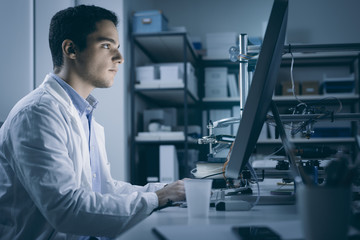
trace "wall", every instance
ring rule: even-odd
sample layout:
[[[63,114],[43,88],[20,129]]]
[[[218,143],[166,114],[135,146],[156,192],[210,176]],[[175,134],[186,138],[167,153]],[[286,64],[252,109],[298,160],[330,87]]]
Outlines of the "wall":
[[[1,51],[0,58],[0,122],[3,122],[14,104],[22,97],[32,90],[33,86],[34,73],[33,68],[33,59],[34,55],[33,50],[33,5],[32,1],[24,0],[13,1],[11,0],[2,0],[0,3],[0,27],[1,31],[0,44]]]
[[[178,0],[156,0],[154,5],[155,9],[161,9],[168,18],[170,26],[186,26],[190,36],[200,36],[205,43],[205,34],[209,32],[225,32],[234,31],[240,33],[246,33],[250,36],[262,36],[263,28],[263,23],[267,22],[273,1],[267,0],[225,0],[221,1],[215,0],[182,0],[180,5]],[[346,0],[342,1],[336,0],[303,0],[299,1],[289,0],[289,7],[288,30],[287,39],[289,43],[345,43],[360,42],[360,30],[356,30],[352,26],[360,21],[360,14],[358,14],[360,7],[360,1],[356,0]]]
[[[57,12],[68,7],[76,5],[75,4],[74,0],[51,1],[47,0],[35,0],[34,17],[35,15],[35,25],[34,29],[35,33],[35,42],[34,49],[35,53],[34,57],[35,61],[34,67],[35,71],[35,87],[39,86],[43,81],[46,74],[52,71],[53,68],[51,54],[49,46],[48,38],[49,32],[49,26],[52,16]]]

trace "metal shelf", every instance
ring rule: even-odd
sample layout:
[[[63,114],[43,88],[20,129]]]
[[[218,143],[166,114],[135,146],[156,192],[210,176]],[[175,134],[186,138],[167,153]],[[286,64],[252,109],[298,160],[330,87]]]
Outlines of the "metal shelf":
[[[179,104],[183,105],[184,103],[184,93],[185,89],[183,88],[143,88],[139,89],[135,89],[135,92],[150,99],[154,101],[158,101],[161,105],[169,105],[174,104],[179,105]],[[190,104],[196,104],[198,100],[198,98],[193,95],[190,91],[186,91],[187,93],[187,103]]]
[[[198,54],[194,49],[188,37],[186,32],[174,32],[168,31],[170,32],[148,33],[135,33],[132,35],[135,43],[152,61],[156,63],[163,62],[184,62],[184,51],[186,51],[187,60],[196,65],[198,58]],[[187,46],[186,49],[183,48],[184,42],[184,38]]]
[[[136,140],[136,143],[139,144],[182,144],[186,141],[184,139],[180,140],[167,139],[165,140]],[[197,140],[192,138],[188,137],[188,140],[187,140],[189,144],[197,144]]]
[[[320,102],[324,104],[330,104],[337,103],[339,99],[342,103],[353,104],[360,100],[359,94],[355,94],[344,94],[322,95],[301,95],[297,96],[300,100],[309,103],[316,103]],[[226,107],[239,105],[240,97],[234,98],[226,97],[228,98],[203,98],[202,101],[204,105],[211,107],[217,107],[221,106]],[[273,99],[276,103],[282,105],[287,104],[291,104],[298,101],[291,95],[289,96],[274,96]]]
[[[354,137],[340,137],[336,138],[332,137],[334,138],[313,138],[309,139],[301,138],[290,138],[289,141],[295,144],[305,144],[324,143],[355,143],[356,141]],[[258,140],[258,144],[282,144],[281,139],[260,139],[262,140]]]
[[[338,102],[338,100],[342,101],[344,103],[351,103],[359,100],[359,94],[349,93],[344,93],[342,94],[321,95],[299,95],[297,96],[299,100],[307,102],[318,102],[320,101],[325,104],[330,104],[336,102]],[[290,95],[291,96],[274,96],[273,99],[276,103],[288,103],[297,102],[297,101],[294,96]]]

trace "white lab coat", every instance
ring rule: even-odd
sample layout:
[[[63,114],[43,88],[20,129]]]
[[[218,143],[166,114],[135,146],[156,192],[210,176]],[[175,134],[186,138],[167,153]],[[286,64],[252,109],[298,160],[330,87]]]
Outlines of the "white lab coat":
[[[19,101],[12,110],[0,130],[0,239],[77,239],[79,235],[102,236],[115,236],[147,216],[152,210],[158,206],[158,198],[154,192],[160,188],[162,184],[149,184],[143,187],[130,184],[112,179],[105,149],[104,134],[102,126],[93,121],[101,157],[102,194],[92,192],[92,178],[90,166],[88,142],[78,113],[67,94],[59,84],[54,79],[47,75],[42,85]]]

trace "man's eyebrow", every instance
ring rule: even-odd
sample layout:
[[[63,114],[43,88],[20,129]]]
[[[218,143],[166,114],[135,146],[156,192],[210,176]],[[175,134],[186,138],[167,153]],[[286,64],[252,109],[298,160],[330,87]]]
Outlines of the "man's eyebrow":
[[[107,41],[113,43],[115,45],[116,45],[116,41],[114,39],[105,37],[98,37],[97,40],[98,42]],[[120,46],[119,44],[118,47]]]

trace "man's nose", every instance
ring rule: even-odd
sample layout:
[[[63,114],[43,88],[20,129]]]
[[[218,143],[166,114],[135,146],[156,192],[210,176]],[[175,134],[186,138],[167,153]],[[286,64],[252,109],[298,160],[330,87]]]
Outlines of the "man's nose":
[[[113,59],[113,61],[117,62],[117,63],[121,64],[125,61],[124,60],[119,50],[117,50],[115,55]]]

